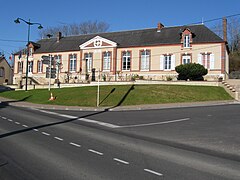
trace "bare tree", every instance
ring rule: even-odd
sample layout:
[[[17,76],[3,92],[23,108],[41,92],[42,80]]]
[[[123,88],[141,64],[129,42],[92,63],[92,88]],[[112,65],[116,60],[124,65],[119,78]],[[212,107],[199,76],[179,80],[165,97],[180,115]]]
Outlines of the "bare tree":
[[[47,38],[45,37],[49,34],[53,35],[53,37],[56,37],[57,32],[61,32],[63,36],[77,35],[84,34],[89,34],[103,32],[107,32],[109,28],[109,24],[105,22],[100,21],[87,21],[79,24],[73,23],[73,24],[57,26],[58,27],[48,27],[39,31],[39,34],[40,38]]]
[[[227,34],[228,44],[231,52],[233,52],[239,50],[240,36],[240,18],[232,17],[233,18],[228,18],[227,27]],[[222,38],[223,38],[223,26],[221,22],[216,23],[211,29],[219,36]]]

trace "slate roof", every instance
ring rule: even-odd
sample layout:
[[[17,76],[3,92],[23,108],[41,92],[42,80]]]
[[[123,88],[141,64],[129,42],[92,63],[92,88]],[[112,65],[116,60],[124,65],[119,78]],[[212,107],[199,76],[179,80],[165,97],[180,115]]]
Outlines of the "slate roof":
[[[193,43],[213,43],[224,42],[223,39],[218,36],[209,29],[204,25],[191,25],[188,26],[164,27],[161,32],[157,32],[157,28],[145,29],[139,30],[135,30],[116,32],[99,33],[93,34],[74,36],[70,36],[61,38],[59,42],[57,42],[57,38],[43,39],[36,42],[41,47],[36,49],[34,53],[47,53],[56,52],[73,51],[77,51],[81,48],[78,46],[97,36],[102,37],[117,43],[118,48],[126,47],[147,46],[158,45],[177,44],[181,44],[181,37],[180,35],[183,30],[187,28],[191,30],[192,33],[194,33],[193,39]]]

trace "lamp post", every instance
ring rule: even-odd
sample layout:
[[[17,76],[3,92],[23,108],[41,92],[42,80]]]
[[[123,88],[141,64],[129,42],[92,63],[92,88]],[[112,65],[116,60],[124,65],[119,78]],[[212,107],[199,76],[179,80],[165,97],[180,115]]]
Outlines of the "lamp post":
[[[27,89],[28,79],[28,65],[29,51],[29,47],[30,31],[30,26],[34,25],[38,25],[38,29],[42,29],[43,28],[41,24],[39,23],[32,23],[30,20],[30,19],[27,21],[21,18],[17,18],[17,19],[13,21],[18,24],[20,23],[20,20],[24,22],[28,25],[28,31],[27,46],[27,51],[26,66],[26,80],[25,91],[29,90]]]

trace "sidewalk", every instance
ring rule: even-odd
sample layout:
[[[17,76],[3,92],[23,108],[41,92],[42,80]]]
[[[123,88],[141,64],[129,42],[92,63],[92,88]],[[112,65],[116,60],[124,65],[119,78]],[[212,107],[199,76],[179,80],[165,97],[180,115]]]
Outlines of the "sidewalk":
[[[0,101],[6,106],[11,106],[24,107],[42,109],[47,109],[52,110],[50,109],[59,110],[63,110],[84,111],[119,111],[140,110],[146,110],[157,109],[178,108],[191,107],[212,106],[218,105],[235,104],[240,103],[240,102],[234,100],[220,101],[211,101],[199,102],[181,103],[157,104],[137,105],[127,106],[105,107],[91,107],[71,106],[56,105],[40,104],[36,104],[22,101],[18,101],[11,99],[0,97]]]

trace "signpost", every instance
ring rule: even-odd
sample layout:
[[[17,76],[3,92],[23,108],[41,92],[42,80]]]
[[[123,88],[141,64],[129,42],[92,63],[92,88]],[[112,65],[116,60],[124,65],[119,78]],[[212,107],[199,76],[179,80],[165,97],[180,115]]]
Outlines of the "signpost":
[[[56,68],[52,68],[52,65],[54,60],[52,56],[52,55],[49,54],[49,56],[45,56],[45,55],[41,57],[42,59],[42,63],[44,64],[48,64],[48,67],[46,69],[46,78],[49,78],[49,86],[48,90],[50,91],[51,87],[51,78],[56,78]]]

